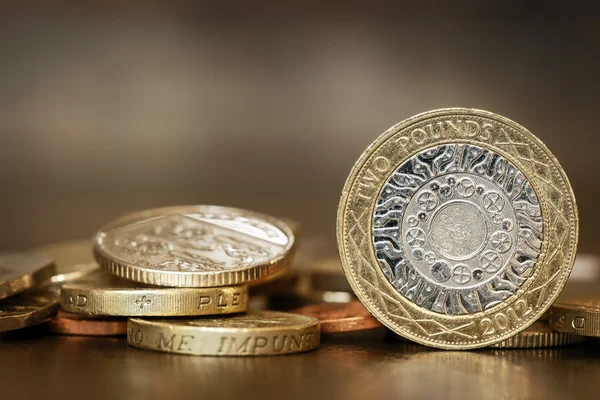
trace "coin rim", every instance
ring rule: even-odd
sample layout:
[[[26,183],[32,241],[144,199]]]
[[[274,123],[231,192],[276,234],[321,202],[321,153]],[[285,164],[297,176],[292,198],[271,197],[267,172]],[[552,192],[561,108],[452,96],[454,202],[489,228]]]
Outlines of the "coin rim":
[[[549,308],[564,286],[573,267],[578,239],[579,219],[577,205],[572,188],[567,176],[555,157],[543,143],[526,128],[507,118],[487,111],[467,108],[445,108],[422,113],[409,118],[391,127],[370,144],[354,165],[345,183],[338,208],[336,229],[338,248],[344,271],[355,293],[368,310],[386,326],[395,332],[415,342],[434,347],[458,350],[480,348],[503,341],[531,325],[537,318],[524,318],[503,334],[492,335],[492,339],[482,339],[480,335],[475,341],[450,341],[432,340],[404,329],[392,320],[371,301],[372,296],[363,291],[354,275],[354,267],[346,255],[345,232],[347,204],[353,187],[360,172],[374,152],[396,134],[423,120],[449,115],[463,115],[487,118],[510,127],[534,144],[547,155],[554,173],[557,172],[565,187],[566,193],[561,193],[563,199],[568,202],[572,210],[573,218],[568,226],[570,239],[567,264],[561,267],[562,275],[557,283],[555,292],[545,296],[545,303],[534,311],[533,316],[540,316]],[[430,312],[405,299],[398,293],[400,300],[408,311],[420,312],[439,320],[459,319],[472,320],[479,315],[489,315],[500,311],[522,297],[542,268],[538,268],[517,292],[502,303],[488,310],[471,315],[448,317]],[[528,169],[522,167],[520,160],[516,160],[514,153],[506,157],[519,168],[533,186],[539,199],[542,212],[547,215],[548,200],[540,191],[534,176]],[[545,265],[545,257],[549,240],[549,218],[544,218],[544,240],[537,264]],[[485,147],[485,143],[477,142],[461,138],[453,138],[446,140],[441,140],[434,145],[446,143],[471,143]],[[383,280],[385,285],[391,285],[378,266],[371,269]],[[367,254],[362,253],[370,261],[375,259],[373,246],[368,246]],[[415,154],[434,144],[428,143],[423,147],[413,150]],[[376,200],[370,203],[371,214],[376,204]],[[368,219],[368,226],[372,227],[372,218]],[[497,147],[492,145],[487,147],[497,151]],[[499,153],[503,155],[508,152],[500,150]],[[403,158],[411,158],[411,153]],[[395,166],[401,164],[396,162]],[[371,235],[370,230],[367,235]]]
[[[190,205],[186,206],[175,206],[156,208],[132,213],[116,219],[102,227],[95,235],[93,239],[93,251],[95,259],[102,268],[115,275],[134,281],[158,286],[177,287],[196,287],[200,288],[239,285],[244,283],[251,284],[256,281],[262,281],[283,270],[289,265],[293,254],[295,239],[293,232],[285,223],[274,217],[259,213],[239,208],[209,205]],[[280,254],[265,262],[255,265],[220,271],[203,271],[197,272],[175,271],[163,271],[116,260],[98,244],[98,240],[101,235],[109,230],[114,229],[134,221],[169,215],[202,212],[215,208],[223,212],[229,212],[233,214],[242,216],[247,215],[270,223],[282,231],[289,241]]]
[[[165,287],[113,288],[107,287],[101,288],[89,287],[79,284],[75,281],[64,284],[61,289],[60,301],[62,309],[68,312],[81,315],[124,316],[192,316],[223,315],[244,312],[248,309],[249,298],[248,287],[244,285],[221,287],[195,288],[169,288]],[[216,296],[220,293],[232,294],[237,290],[240,294],[240,304],[234,307],[230,305],[220,308],[200,309],[197,302],[201,296]],[[131,311],[129,297],[139,297],[142,296],[152,296],[156,301],[153,308],[140,309],[140,313]],[[87,305],[94,304],[84,308],[69,304],[69,297],[77,294],[83,294],[87,296]],[[178,301],[178,308],[187,308],[179,312],[170,306],[173,299]],[[163,304],[163,308],[158,308],[155,304]]]
[[[549,325],[553,330],[565,333],[589,337],[600,337],[600,309],[592,306],[581,306],[569,301],[565,301],[558,304],[553,304],[551,308],[551,316],[549,321]],[[582,318],[586,321],[586,325],[582,328],[577,328],[573,326],[574,318]],[[571,323],[566,324],[558,324],[557,317],[559,313]]]
[[[266,317],[278,315],[284,315],[290,317],[306,319],[305,321],[294,324],[279,326],[251,327],[247,328],[218,326],[210,326],[175,324],[173,322],[193,320],[207,320],[214,319],[209,316],[197,318],[178,318],[166,319],[158,318],[145,318],[137,317],[129,318],[130,321],[152,327],[157,327],[175,329],[190,329],[190,330],[214,333],[221,333],[225,332],[230,333],[247,333],[258,332],[277,331],[289,329],[300,329],[314,326],[316,324],[320,325],[320,321],[316,318],[296,313],[266,310],[251,310],[245,313],[241,313],[240,316],[249,315],[262,315]],[[236,316],[221,317],[216,316],[218,319],[231,320],[236,318]]]
[[[530,327],[503,341],[494,344],[488,347],[498,349],[534,349],[562,347],[576,344],[584,342],[587,339],[583,336],[552,330],[548,322],[537,320]],[[534,328],[537,323],[542,325],[539,330],[531,331],[530,329]]]
[[[318,348],[321,340],[320,321],[312,317],[287,312],[271,311],[251,311],[248,313],[267,317],[274,314],[291,316],[295,318],[299,317],[307,321],[296,324],[283,326],[254,327],[250,328],[205,326],[173,325],[169,319],[128,318],[128,330],[127,341],[128,345],[140,349],[160,352],[193,356],[238,357],[256,357],[290,355],[312,351]],[[316,336],[312,347],[279,353],[275,352],[236,354],[216,354],[213,347],[209,351],[187,352],[162,349],[150,346],[146,344],[133,342],[131,333],[135,330],[143,331],[143,337],[147,337],[147,331],[153,331],[154,335],[167,331],[171,334],[193,334],[197,340],[202,340],[202,336],[219,338],[225,335],[245,335],[277,333],[283,335],[313,332]],[[189,318],[180,320],[191,320]]]

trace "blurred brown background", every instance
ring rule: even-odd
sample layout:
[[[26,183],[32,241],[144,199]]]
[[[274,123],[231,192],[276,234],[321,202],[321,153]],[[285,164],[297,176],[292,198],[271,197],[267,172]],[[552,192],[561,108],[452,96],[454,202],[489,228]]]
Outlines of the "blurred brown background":
[[[4,4],[0,6],[0,222],[0,249],[20,249],[61,240],[91,236],[98,226],[127,210],[176,204],[218,204],[242,207],[299,220],[307,234],[321,234],[333,240],[339,194],[350,168],[366,146],[391,125],[421,111],[450,106],[476,107],[502,114],[529,128],[549,146],[567,171],[579,202],[581,221],[581,251],[598,252],[595,235],[600,218],[595,206],[599,190],[597,100],[600,90],[600,20],[597,8],[588,3],[550,2],[462,2],[443,5],[429,2],[425,7],[397,2],[381,5],[344,2],[225,3],[135,2],[122,6],[97,1],[86,5],[64,2],[40,5]]]

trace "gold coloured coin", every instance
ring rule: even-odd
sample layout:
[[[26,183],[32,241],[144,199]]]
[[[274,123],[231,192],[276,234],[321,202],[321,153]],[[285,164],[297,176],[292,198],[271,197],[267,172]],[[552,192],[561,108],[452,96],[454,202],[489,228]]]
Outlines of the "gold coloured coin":
[[[193,355],[236,356],[280,355],[304,352],[316,349],[320,343],[319,321],[311,317],[281,312],[265,311],[253,311],[243,315],[224,318],[148,319],[131,318],[128,323],[128,343],[135,347],[151,350]]]
[[[559,300],[551,307],[551,315],[549,323],[551,328],[561,332],[592,337],[600,337],[600,296],[596,295],[585,298],[571,298],[564,300]]]
[[[245,312],[248,306],[248,292],[247,287],[241,286],[206,288],[169,288],[144,285],[116,277],[101,270],[75,281],[65,283],[61,290],[61,305],[63,310],[71,313],[87,315],[122,316],[184,316],[215,315]]]
[[[155,209],[136,213],[120,218],[101,229],[94,239],[94,254],[100,265],[112,273],[127,279],[153,285],[176,287],[208,287],[237,285],[265,279],[284,270],[289,261],[294,242],[294,235],[286,225],[275,218],[244,210],[214,206],[184,206]]]
[[[567,178],[559,163],[541,141],[523,127],[499,115],[479,110],[455,108],[432,111],[415,116],[391,128],[369,146],[353,168],[344,188],[338,212],[337,234],[339,251],[345,272],[354,291],[369,311],[394,332],[418,343],[445,349],[469,349],[487,346],[503,341],[528,327],[548,309],[563,287],[573,266],[578,238],[578,215],[574,196]]]
[[[55,272],[55,264],[49,258],[37,253],[6,253],[0,255],[0,299],[11,296],[33,287],[39,286],[50,281]]]
[[[536,321],[529,327],[510,338],[489,347],[500,348],[525,349],[530,348],[547,348],[564,346],[583,342],[585,338],[581,336],[555,331],[550,328],[548,322],[542,321]]]
[[[10,298],[0,300],[0,332],[15,330],[43,323],[55,314],[59,308],[59,304],[55,296],[50,292],[48,292],[43,289],[39,289],[19,294]]]

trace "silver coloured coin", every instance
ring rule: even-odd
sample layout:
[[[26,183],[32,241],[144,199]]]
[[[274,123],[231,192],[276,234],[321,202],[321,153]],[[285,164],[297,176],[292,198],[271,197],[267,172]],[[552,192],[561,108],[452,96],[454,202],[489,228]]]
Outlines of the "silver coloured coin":
[[[432,147],[408,159],[389,177],[379,196],[373,217],[373,229],[372,236],[377,258],[386,277],[399,293],[417,305],[435,312],[450,315],[471,314],[485,310],[501,302],[516,292],[533,272],[543,239],[543,220],[538,199],[530,183],[519,169],[504,157],[488,149],[466,144],[451,144]]]

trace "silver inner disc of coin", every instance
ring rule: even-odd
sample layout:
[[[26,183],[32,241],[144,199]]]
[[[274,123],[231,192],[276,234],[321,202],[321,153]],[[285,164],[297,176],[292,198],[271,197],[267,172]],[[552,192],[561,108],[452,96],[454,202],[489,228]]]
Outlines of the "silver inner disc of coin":
[[[540,252],[543,239],[543,221],[537,196],[530,183],[516,166],[499,154],[478,146],[462,144],[453,144],[432,147],[408,159],[388,178],[379,196],[373,218],[373,242],[379,263],[386,277],[399,293],[417,305],[438,313],[454,315],[477,313],[494,306],[514,294],[533,273]]]

